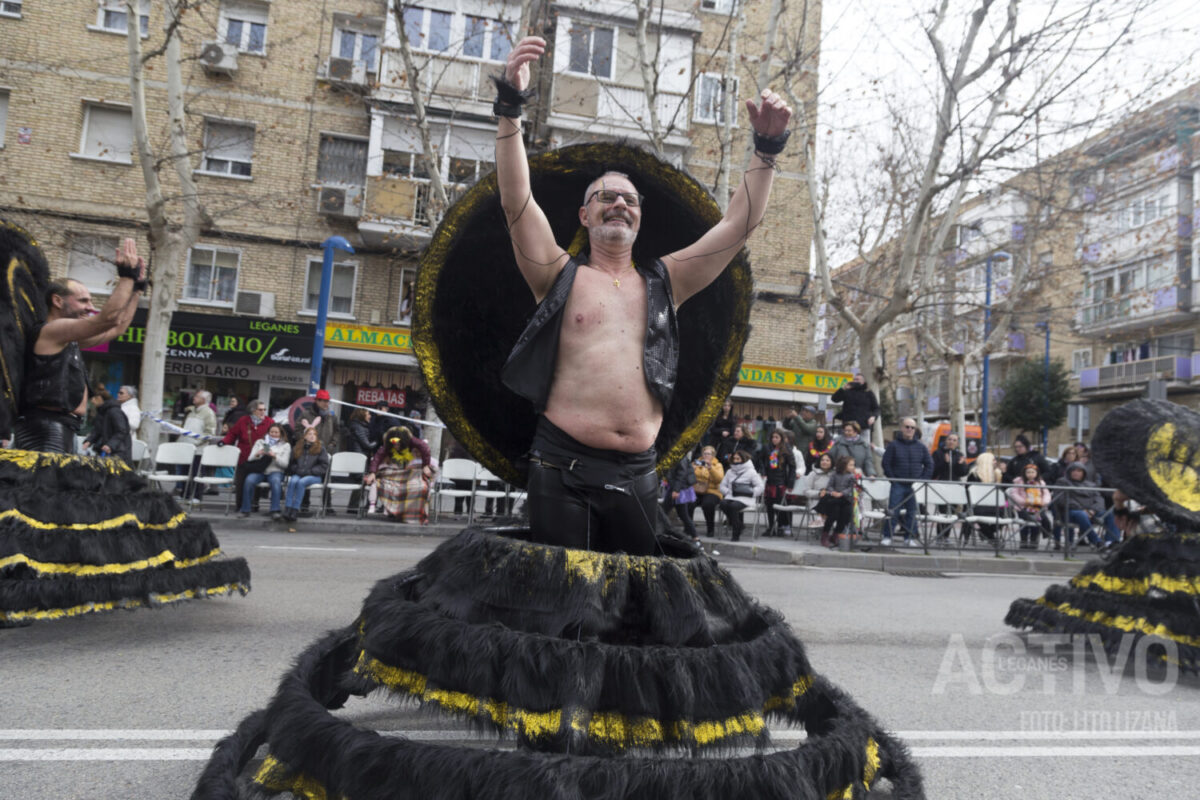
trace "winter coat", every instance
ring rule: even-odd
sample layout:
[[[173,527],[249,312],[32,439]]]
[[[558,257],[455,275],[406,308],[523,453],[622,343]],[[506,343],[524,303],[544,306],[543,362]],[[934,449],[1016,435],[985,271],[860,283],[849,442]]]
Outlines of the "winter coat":
[[[1089,513],[1093,516],[1101,516],[1105,511],[1105,503],[1101,492],[1097,490],[1096,484],[1087,479],[1085,465],[1078,462],[1073,462],[1066,467],[1063,476],[1057,481],[1056,486],[1063,488],[1056,493],[1056,502],[1064,511],[1075,510],[1082,510]],[[1070,477],[1071,470],[1084,470],[1084,478],[1079,481],[1073,481]]]
[[[855,421],[865,430],[869,427],[868,420],[873,417],[878,417],[880,408],[876,396],[864,384],[849,382],[840,387],[830,398],[832,402],[841,403],[841,410],[835,415],[835,419],[840,419],[843,425],[850,421]]]
[[[835,471],[831,473],[829,482],[826,488],[827,496],[833,492],[837,492],[848,498],[852,495],[856,484],[857,478],[854,472],[850,472],[840,473]]]
[[[321,478],[325,478],[330,462],[330,455],[326,449],[318,445],[316,452],[302,443],[296,445],[293,449],[292,459],[289,469],[290,473],[299,477],[315,476]]]
[[[969,465],[964,462],[964,457],[961,451],[948,449],[944,447],[939,447],[932,457],[933,461],[933,469],[932,476],[933,480],[952,481],[959,481],[964,479],[969,470]],[[948,452],[951,456],[951,462],[947,464],[946,457]]]
[[[248,413],[237,421],[221,439],[222,444],[236,444],[241,452],[239,464],[248,460],[254,444],[265,436],[273,422],[270,417],[264,416],[261,421],[256,424],[252,415]]]
[[[746,461],[740,464],[733,464],[728,468],[720,485],[720,491],[724,498],[737,501],[745,507],[755,506],[756,499],[762,495],[765,487],[763,480],[758,474],[752,462]],[[733,496],[733,483],[753,483],[753,497]]]
[[[786,419],[784,423],[785,427],[793,433],[796,446],[802,452],[806,452],[820,422],[816,417],[806,422],[801,416],[797,415]]]
[[[1044,480],[1054,480],[1055,472],[1052,464],[1044,458],[1040,452],[1031,448],[1025,453],[1014,457],[1009,461],[1004,473],[1004,483],[1017,483],[1016,478],[1023,478],[1026,465],[1032,463],[1037,466],[1040,478]]]
[[[1015,485],[1007,490],[1007,496],[1010,502],[1020,510],[1033,512],[1043,510],[1049,507],[1053,499],[1050,490],[1041,479],[1032,484],[1026,484],[1023,478],[1019,477],[1012,481]]]
[[[829,453],[833,459],[835,467],[840,457],[847,455],[854,459],[856,467],[869,477],[874,477],[876,473],[870,443],[861,435],[851,439],[844,437],[836,441]]]
[[[670,492],[680,492],[696,483],[696,476],[691,464],[686,458],[683,458],[668,471],[665,478]]]
[[[752,462],[758,446],[753,439],[745,435],[740,439],[736,439],[732,435],[721,441],[717,448],[717,455],[724,467],[728,470],[730,457],[735,450],[740,450],[747,455],[748,462]]]
[[[720,485],[724,477],[725,471],[720,461],[715,458],[708,466],[702,461],[698,461],[694,464],[693,468],[696,479],[695,489],[698,495],[707,494],[715,495],[719,500],[722,496]]]
[[[332,409],[322,414],[315,402],[302,406],[292,423],[293,431],[296,441],[300,441],[306,428],[316,426],[318,433],[318,438],[324,448],[330,452],[336,452],[339,444],[338,440],[340,424],[336,414]]]
[[[882,458],[882,466],[885,477],[903,479],[928,479],[933,475],[934,463],[930,452],[920,440],[916,438],[906,440],[900,436],[889,443]]]
[[[131,459],[132,445],[128,419],[118,403],[113,399],[109,399],[97,408],[93,428],[85,441],[91,444],[93,454],[100,455],[104,446],[109,446],[109,455],[119,457],[128,463]]]
[[[216,415],[206,403],[200,406],[191,406],[184,420],[183,427],[190,432],[211,436],[216,434]]]
[[[759,455],[758,466],[760,474],[764,476],[766,485],[773,486],[785,486],[790,489],[794,484],[795,480],[796,467],[791,448],[785,445],[778,450],[765,450]]]
[[[285,471],[290,463],[291,447],[286,438],[277,440],[274,444],[270,444],[265,436],[255,442],[251,449],[247,460],[251,461],[269,454],[273,459],[261,473],[268,474]]]
[[[378,449],[379,441],[371,439],[371,430],[368,424],[359,420],[353,420],[347,425],[346,440],[346,450],[371,456]]]
[[[121,404],[122,411],[126,415],[131,433],[131,435],[135,435],[140,425],[142,417],[138,402],[136,398],[130,398]]]
[[[820,491],[827,488],[834,473],[833,470],[824,471],[814,468],[814,470],[808,473],[804,481],[804,494],[811,501],[815,501],[820,498]]]

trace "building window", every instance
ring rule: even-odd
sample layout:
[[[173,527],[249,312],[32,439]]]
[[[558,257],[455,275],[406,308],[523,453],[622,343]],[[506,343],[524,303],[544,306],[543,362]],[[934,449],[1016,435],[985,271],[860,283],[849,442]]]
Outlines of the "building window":
[[[352,316],[357,268],[357,264],[353,262],[334,262],[328,311],[332,315]],[[323,262],[317,258],[310,258],[308,262],[303,311],[317,313],[319,304]]]
[[[110,293],[116,277],[114,258],[118,244],[118,238],[80,234],[68,234],[67,277],[78,281],[93,292]]]
[[[383,172],[385,176],[429,179],[429,174],[424,165],[425,161],[417,154],[409,151],[385,150],[383,156]]]
[[[22,0],[0,0],[0,16],[5,16],[17,18],[21,18]]]
[[[1078,375],[1084,369],[1092,367],[1092,349],[1081,349],[1072,351],[1072,373]]]
[[[732,98],[737,98],[738,82],[736,78],[728,78],[722,74],[702,73],[699,77],[699,82],[695,112],[696,121],[720,124],[724,124],[724,110],[726,94],[726,86],[731,85]],[[736,123],[736,99],[732,102],[734,113],[734,120]]]
[[[1146,288],[1155,289],[1165,288],[1174,285],[1176,277],[1176,268],[1172,259],[1166,259],[1151,262],[1146,265]]]
[[[415,294],[416,271],[412,269],[402,269],[401,274],[401,288],[396,323],[402,325],[410,325]]]
[[[131,160],[133,142],[132,119],[130,109],[92,103],[85,103],[84,108],[84,118],[79,155],[84,157],[129,164]]]
[[[568,71],[573,73],[590,74],[600,78],[611,78],[613,73],[613,65],[616,36],[615,28],[608,27],[590,26],[574,22],[569,31],[570,43]]]
[[[334,33],[335,38],[333,51],[338,58],[346,59],[365,64],[367,73],[377,73],[378,45],[378,34],[342,27],[337,27]]]
[[[252,172],[252,157],[255,131],[252,126],[239,124],[210,121],[205,122],[204,154],[202,171],[211,174],[241,177],[250,177]]]
[[[476,58],[487,58],[493,61],[505,61],[512,47],[513,33],[513,24],[500,20],[470,15],[466,15],[463,49],[463,55]]]
[[[701,0],[701,7],[703,10],[727,14],[732,13],[736,5],[735,0]]]
[[[1118,229],[1122,231],[1137,228],[1155,221],[1168,213],[1170,198],[1169,193],[1164,193],[1138,197],[1117,211],[1117,221]]]
[[[323,134],[320,139],[317,174],[317,182],[323,185],[335,184],[339,185],[360,186],[365,184],[368,145],[367,141]]]
[[[122,34],[126,33],[128,24],[125,0],[101,0],[98,8],[95,29]],[[141,36],[147,36],[149,27],[149,0],[142,0],[139,4],[139,28]]]
[[[265,54],[265,40],[268,18],[269,6],[244,1],[242,2],[222,2],[218,31],[220,38],[227,43],[235,45],[241,52]]]
[[[405,33],[410,47],[420,50],[436,52],[444,52],[450,48],[450,29],[452,16],[451,12],[441,11],[412,6],[404,8],[403,17]]]
[[[240,255],[240,251],[203,247],[195,247],[191,250],[186,281],[182,299],[198,302],[232,306],[236,296]]]
[[[8,91],[4,90],[0,90],[0,149],[4,148],[5,140],[5,133],[7,118],[9,95]]]

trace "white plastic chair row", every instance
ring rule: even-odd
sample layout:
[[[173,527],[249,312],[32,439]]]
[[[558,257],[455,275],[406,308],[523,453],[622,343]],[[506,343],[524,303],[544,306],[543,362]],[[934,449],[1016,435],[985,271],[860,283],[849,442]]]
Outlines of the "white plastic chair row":
[[[435,523],[440,515],[441,502],[442,498],[460,498],[467,499],[469,504],[468,525],[472,524],[477,499],[486,500],[490,499],[501,504],[511,496],[511,489],[502,479],[482,465],[470,459],[448,459],[442,464],[436,491],[432,498]],[[453,486],[453,480],[471,481],[471,489],[461,489]],[[497,484],[503,485],[504,489],[488,489],[480,488],[480,483]]]

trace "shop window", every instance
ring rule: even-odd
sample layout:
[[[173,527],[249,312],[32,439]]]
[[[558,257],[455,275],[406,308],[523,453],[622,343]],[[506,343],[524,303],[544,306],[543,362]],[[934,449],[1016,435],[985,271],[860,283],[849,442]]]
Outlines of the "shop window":
[[[133,144],[132,116],[129,108],[96,103],[85,103],[83,126],[79,151],[74,156],[128,164],[132,162],[131,156]]]
[[[569,32],[570,42],[568,71],[574,73],[589,74],[599,78],[611,78],[613,74],[613,65],[616,36],[616,29],[611,27],[590,26],[576,22],[572,24]]]
[[[111,292],[116,279],[115,264],[114,258],[118,242],[117,237],[99,236],[83,234],[68,234],[67,277],[80,282],[91,291],[107,294]]]
[[[357,273],[357,262],[334,262],[328,313],[335,316],[352,317]],[[316,314],[319,304],[323,261],[313,257],[308,263],[306,279],[303,312]]]
[[[205,129],[203,167],[200,171],[207,174],[246,178],[251,177],[255,128],[250,125],[205,120]]]
[[[107,32],[125,34],[128,27],[128,14],[125,0],[100,0],[97,10],[96,23],[88,28]],[[139,28],[141,36],[147,36],[149,28],[149,16],[150,4],[149,0],[140,0],[139,5]]]
[[[734,120],[736,124],[736,114],[738,82],[736,78],[728,78],[724,75],[711,73],[702,73],[699,77],[699,86],[694,116],[697,121],[719,124],[724,124],[724,109],[726,94],[726,87],[732,83],[732,106],[734,113]]]
[[[187,277],[184,288],[183,299],[192,302],[232,306],[236,296],[240,258],[240,251],[203,247],[194,247],[190,254]]]
[[[318,161],[317,182],[323,185],[339,185],[362,186],[365,182],[368,142],[360,139],[354,139],[330,135],[322,135],[320,139]]]
[[[218,27],[219,36],[223,41],[235,45],[240,52],[259,54],[265,54],[265,42],[268,18],[269,6],[259,3],[242,1],[234,2],[227,0],[222,3]]]

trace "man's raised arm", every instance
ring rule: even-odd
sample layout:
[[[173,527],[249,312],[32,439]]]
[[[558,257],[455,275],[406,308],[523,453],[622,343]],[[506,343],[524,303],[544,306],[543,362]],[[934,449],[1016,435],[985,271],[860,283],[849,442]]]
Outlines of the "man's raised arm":
[[[139,299],[146,286],[146,263],[137,253],[136,241],[126,237],[117,249],[115,261],[117,267],[118,279],[116,286],[101,310],[92,316],[80,318],[61,318],[48,323],[43,327],[37,346],[47,346],[51,349],[62,347],[75,340],[84,349],[118,338],[130,324],[136,311]]]
[[[504,82],[497,81],[498,97],[493,107],[498,119],[496,146],[496,168],[501,201],[512,241],[518,267],[539,302],[544,298],[558,273],[566,262],[566,253],[554,240],[553,232],[544,213],[532,198],[528,164],[520,127],[521,106],[527,99],[523,93],[531,80],[529,64],[541,57],[545,50],[545,41],[538,37],[526,37],[508,55]]]
[[[722,220],[693,244],[664,258],[670,275],[674,300],[677,306],[707,286],[722,272],[763,218],[772,183],[776,155],[781,152],[788,136],[787,127],[793,110],[771,90],[763,90],[760,105],[756,107],[753,101],[747,100],[746,105],[754,135],[755,151],[749,167],[743,174],[743,179],[730,200]]]

